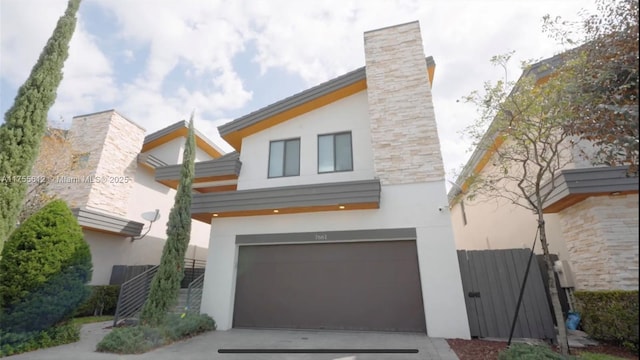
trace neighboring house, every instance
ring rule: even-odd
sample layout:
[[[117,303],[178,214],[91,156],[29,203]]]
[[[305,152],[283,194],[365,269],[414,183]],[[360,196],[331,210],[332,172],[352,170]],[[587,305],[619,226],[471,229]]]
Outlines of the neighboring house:
[[[583,290],[638,289],[638,176],[627,177],[627,167],[594,167],[583,155],[594,149],[583,141],[574,141],[573,145],[568,145],[562,157],[568,161],[555,180],[556,188],[544,205],[546,232],[551,254],[557,254],[562,261],[559,276],[562,287]],[[471,176],[493,170],[491,153],[485,147],[476,149],[449,193],[450,209],[458,249],[472,250],[491,249],[530,248],[536,235],[537,219],[532,212],[502,199],[492,199],[488,201],[470,200],[465,192],[466,182]],[[539,80],[548,76],[552,68],[561,62],[563,58],[559,55],[535,64],[523,76],[533,72]],[[542,253],[539,242],[534,251]]]
[[[369,32],[364,34],[366,66],[282,100],[219,127],[220,135],[237,151],[218,159],[196,164],[196,181],[206,181],[212,193],[193,195],[192,217],[212,224],[201,310],[214,318],[220,331],[234,327],[414,331],[425,332],[433,337],[469,338],[469,329],[450,217],[447,212],[446,187],[430,87],[435,65],[432,58],[425,58],[418,21]],[[158,168],[156,177],[168,182],[177,180],[177,171],[169,175]]]
[[[74,117],[67,135],[72,154],[71,166],[62,174],[50,180],[48,191],[67,202],[77,217],[92,253],[93,269],[92,285],[110,284],[113,265],[158,265],[166,238],[166,225],[170,210],[173,205],[177,182],[161,183],[155,181],[156,167],[180,164],[188,125],[182,121],[146,136],[144,129],[113,110]],[[185,257],[204,260],[211,225],[193,219],[190,245]],[[197,133],[196,161],[205,161],[221,156],[221,151],[201,134]],[[151,224],[140,215],[146,212],[153,212],[159,209],[160,219]],[[42,152],[40,156],[52,156]]]

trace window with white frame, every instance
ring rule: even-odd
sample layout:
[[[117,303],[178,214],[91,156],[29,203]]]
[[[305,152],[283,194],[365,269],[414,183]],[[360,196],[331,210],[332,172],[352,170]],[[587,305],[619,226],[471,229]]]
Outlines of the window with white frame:
[[[318,136],[318,173],[325,173],[347,171],[353,171],[352,145],[351,132],[340,132],[342,133],[327,134]]]
[[[294,138],[296,139],[279,140],[270,142],[269,157],[268,177],[272,178],[290,176],[298,176],[300,173],[300,138]]]

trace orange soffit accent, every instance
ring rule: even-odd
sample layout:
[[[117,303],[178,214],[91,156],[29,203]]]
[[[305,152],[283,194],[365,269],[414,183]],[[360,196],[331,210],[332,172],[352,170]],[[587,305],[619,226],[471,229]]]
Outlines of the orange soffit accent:
[[[273,215],[277,215],[303,213],[314,212],[337,211],[362,210],[379,209],[379,203],[357,203],[355,204],[350,204],[344,209],[340,210],[338,206],[332,205],[313,206],[293,208],[275,209],[252,210],[238,211],[207,213],[192,214],[192,218],[198,220],[208,223],[211,223],[212,217],[239,217]]]
[[[487,150],[483,156],[474,168],[473,170],[473,174],[477,174],[481,172],[490,160],[493,155],[502,144],[504,141],[504,136],[498,136],[494,141],[492,145]],[[467,190],[469,186],[468,179],[462,185],[463,192]]]
[[[284,122],[291,119],[324,106],[336,101],[357,93],[366,89],[366,80],[363,79],[354,83],[322,96],[262,120],[254,124],[240,130],[224,135],[223,138],[235,149],[239,151],[241,148],[242,139],[263,130]]]
[[[152,141],[144,144],[140,152],[146,152],[152,149],[167,143],[179,137],[186,137],[188,133],[188,128],[180,128]],[[197,147],[203,150],[209,155],[214,158],[218,158],[222,156],[217,150],[197,135],[195,137]]]
[[[329,104],[336,101],[347,97],[367,89],[366,79],[362,79],[332,92],[311,100],[262,120],[245,128],[227,134],[221,137],[237,151],[240,151],[243,138],[291,119]],[[428,66],[428,73],[429,79],[432,85],[435,71],[435,65]]]

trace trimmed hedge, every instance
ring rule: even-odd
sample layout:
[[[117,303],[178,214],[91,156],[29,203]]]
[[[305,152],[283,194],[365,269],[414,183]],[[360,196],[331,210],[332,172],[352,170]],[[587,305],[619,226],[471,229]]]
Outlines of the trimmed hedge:
[[[87,286],[90,290],[91,293],[89,297],[76,311],[75,317],[111,315],[115,315],[120,288],[120,285],[101,285],[99,286]]]
[[[43,331],[16,333],[12,333],[0,331],[0,357],[12,355],[44,348],[66,344],[79,341],[80,337],[80,327],[69,323],[56,326]]]
[[[2,252],[0,264],[0,326],[4,331],[16,333],[42,331],[69,318],[86,299],[89,293],[85,285],[91,278],[92,270],[91,254],[78,222],[65,202],[61,200],[54,200],[26,220],[10,236]]]
[[[581,316],[582,329],[594,339],[623,346],[638,353],[639,337],[639,291],[576,291],[574,295],[577,309]]]
[[[100,352],[105,352],[121,354],[138,354],[146,352],[158,347],[208,331],[215,330],[216,326],[215,321],[205,314],[196,315],[188,314],[179,315],[170,313],[159,327],[153,327],[145,325],[140,325],[129,327],[123,327],[115,328],[100,341],[97,345],[96,350]]]

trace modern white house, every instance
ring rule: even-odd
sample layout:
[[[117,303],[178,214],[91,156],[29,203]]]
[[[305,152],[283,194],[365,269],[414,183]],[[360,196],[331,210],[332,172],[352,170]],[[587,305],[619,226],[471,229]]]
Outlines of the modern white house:
[[[236,151],[222,157],[196,164],[196,184],[207,188],[208,193],[194,193],[191,217],[211,225],[201,311],[215,318],[219,330],[245,328],[329,329],[424,332],[433,337],[469,338],[470,334],[446,191],[444,173],[431,92],[435,66],[433,59],[425,56],[418,21],[364,33],[365,66],[248,114],[219,127],[220,134]],[[177,180],[178,172],[157,168],[156,180],[168,182]]]
[[[92,285],[105,285],[112,282],[113,266],[155,265],[159,264],[166,237],[166,225],[170,210],[173,205],[177,182],[159,182],[155,180],[157,167],[172,169],[171,165],[180,166],[188,123],[182,121],[145,136],[145,130],[112,109],[101,112],[74,117],[66,138],[71,148],[73,164],[60,175],[49,180],[47,191],[66,201],[72,209],[82,227],[85,238],[91,249],[93,269]],[[206,256],[210,225],[193,219],[191,240],[186,257],[203,261]],[[221,156],[222,151],[202,134],[197,132],[196,161],[205,161]],[[159,219],[152,223],[148,220],[158,209]],[[53,156],[50,152],[41,152],[40,156]]]

